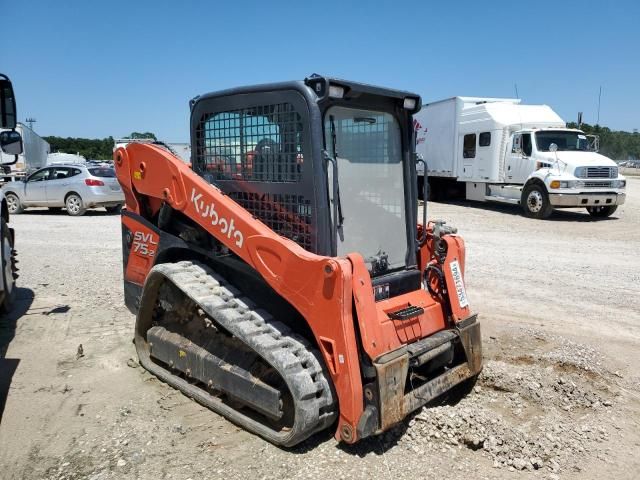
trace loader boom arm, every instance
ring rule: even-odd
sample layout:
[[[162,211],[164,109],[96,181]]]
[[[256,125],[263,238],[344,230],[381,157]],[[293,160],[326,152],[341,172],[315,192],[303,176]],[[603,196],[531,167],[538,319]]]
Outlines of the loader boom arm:
[[[352,309],[352,261],[346,259],[325,257],[308,252],[292,241],[278,235],[213,185],[209,184],[180,159],[159,146],[147,144],[131,144],[117,149],[114,154],[117,176],[125,194],[127,209],[141,215],[141,199],[143,195],[151,208],[158,208],[163,201],[193,220],[258,272],[272,288],[303,315],[314,334],[334,383],[340,406],[340,415],[336,437],[351,442],[357,441],[356,426],[363,411],[359,361]]]

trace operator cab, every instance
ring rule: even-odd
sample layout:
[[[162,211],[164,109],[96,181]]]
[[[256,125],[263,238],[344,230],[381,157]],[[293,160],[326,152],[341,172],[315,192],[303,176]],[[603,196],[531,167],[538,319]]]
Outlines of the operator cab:
[[[276,232],[294,241],[307,251],[326,256],[344,256],[355,252],[363,256],[372,277],[377,300],[420,288],[421,276],[416,266],[416,236],[417,200],[412,117],[421,107],[420,97],[416,94],[313,75],[303,81],[245,87],[208,94],[194,99],[191,104],[191,133],[194,171],[219,188]]]

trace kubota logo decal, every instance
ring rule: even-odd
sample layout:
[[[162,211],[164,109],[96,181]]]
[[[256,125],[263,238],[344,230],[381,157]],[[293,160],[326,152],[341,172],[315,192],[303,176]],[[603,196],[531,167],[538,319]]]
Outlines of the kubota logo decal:
[[[213,202],[206,204],[204,200],[202,200],[203,194],[201,193],[197,193],[195,188],[192,188],[191,201],[197,213],[198,213],[204,218],[210,217],[212,226],[219,226],[221,233],[226,235],[230,239],[235,239],[235,243],[237,247],[241,248],[243,244],[244,234],[236,229],[233,218],[229,219],[220,216],[216,210]]]

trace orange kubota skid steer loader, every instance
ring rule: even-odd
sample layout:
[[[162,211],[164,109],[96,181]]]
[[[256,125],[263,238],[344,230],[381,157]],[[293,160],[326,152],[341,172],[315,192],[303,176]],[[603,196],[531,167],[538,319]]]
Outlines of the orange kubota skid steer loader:
[[[419,95],[315,75],[301,81],[237,88],[200,96],[191,101],[192,165],[186,164],[163,145],[131,143],[114,151],[117,176],[127,197],[122,219],[125,297],[128,308],[136,314],[135,343],[141,364],[159,378],[242,427],[280,446],[294,446],[315,432],[334,425],[336,439],[349,443],[387,430],[411,412],[463,382],[472,383],[481,369],[480,324],[470,310],[463,282],[465,253],[463,240],[443,222],[417,222],[417,195],[412,116],[421,108]]]

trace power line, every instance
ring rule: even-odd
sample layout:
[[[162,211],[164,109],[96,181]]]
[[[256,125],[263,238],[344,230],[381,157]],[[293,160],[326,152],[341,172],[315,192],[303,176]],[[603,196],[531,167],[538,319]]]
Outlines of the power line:
[[[27,123],[29,124],[29,128],[33,130],[33,124],[37,122],[37,120],[36,119],[32,117],[29,117],[25,119],[25,123]]]

